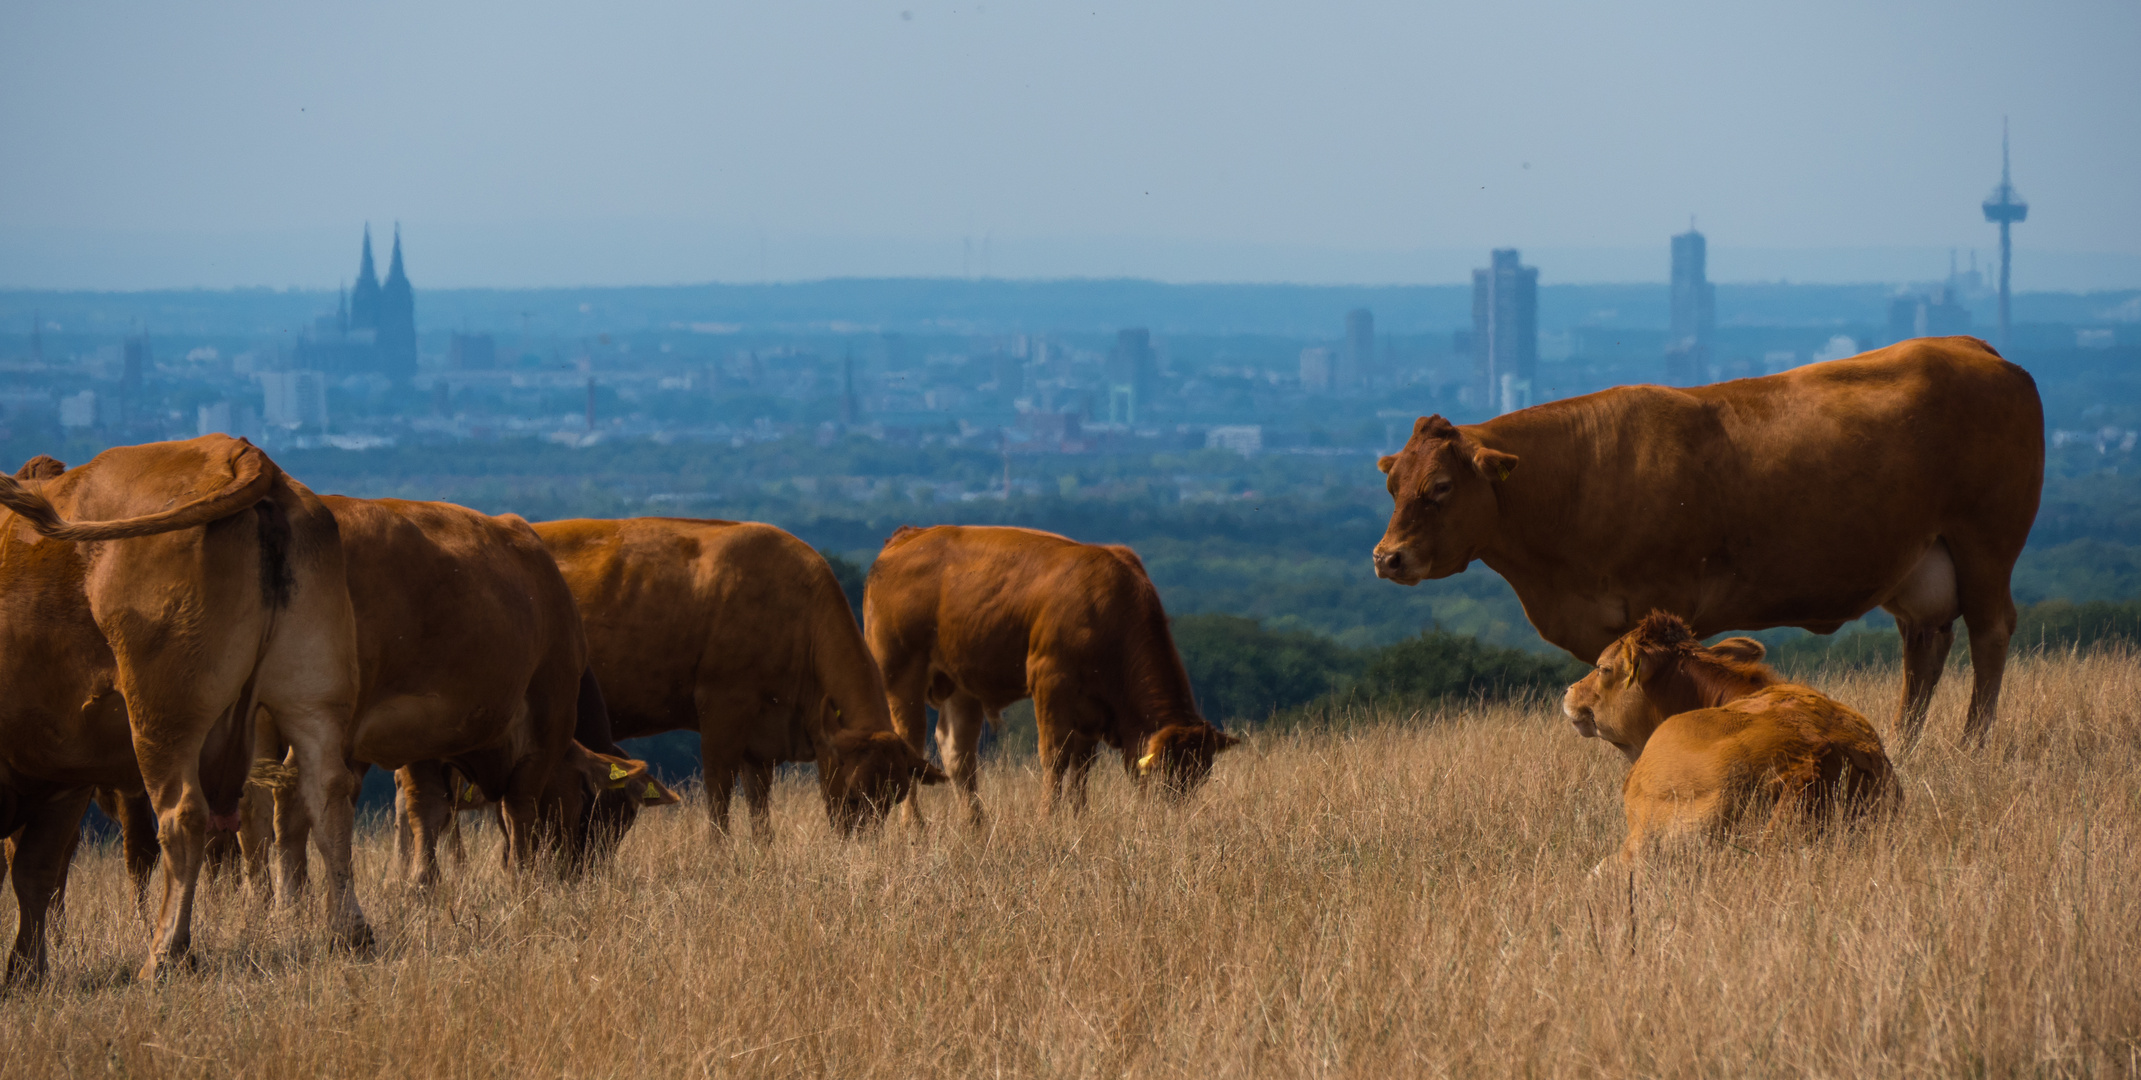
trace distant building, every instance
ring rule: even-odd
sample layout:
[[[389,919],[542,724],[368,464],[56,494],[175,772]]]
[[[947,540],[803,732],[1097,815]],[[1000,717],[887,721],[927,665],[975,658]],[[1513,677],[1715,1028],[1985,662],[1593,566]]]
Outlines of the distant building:
[[[1299,357],[1299,375],[1302,388],[1310,392],[1326,392],[1333,388],[1335,363],[1332,350],[1324,347],[1309,347],[1302,350]]]
[[[1207,431],[1205,445],[1207,449],[1226,449],[1248,457],[1262,450],[1262,430],[1260,425],[1234,425],[1213,427]]]
[[[320,372],[310,371],[260,373],[257,377],[262,385],[263,395],[262,417],[267,426],[289,430],[323,431],[327,428],[326,383]]]
[[[493,369],[496,365],[496,351],[495,340],[491,334],[475,334],[453,333],[449,339],[449,366],[456,371],[483,371]]]
[[[1949,286],[1935,286],[1926,293],[1899,296],[1892,300],[1889,309],[1889,340],[1893,342],[1921,337],[1966,334],[1971,330],[1971,315],[1969,309]]]
[[[1498,414],[1525,407],[1530,401],[1537,360],[1537,268],[1522,266],[1517,249],[1498,249],[1492,252],[1490,267],[1474,271],[1472,350],[1475,368],[1475,381],[1490,411]]]
[[[1119,330],[1117,340],[1106,361],[1105,374],[1108,386],[1110,422],[1136,424],[1140,414],[1148,411],[1156,396],[1158,379],[1157,365],[1150,342],[1149,331],[1141,327]]]
[[[1345,316],[1345,337],[1341,353],[1341,362],[1332,379],[1336,387],[1347,389],[1365,387],[1376,379],[1374,317],[1369,309],[1354,309]]]
[[[417,366],[412,287],[405,271],[397,226],[388,274],[384,285],[377,279],[368,226],[363,237],[357,283],[340,301],[335,315],[316,319],[312,330],[296,342],[294,359],[298,367],[337,375],[380,374],[401,383],[413,379]]]
[[[1715,324],[1715,286],[1706,279],[1706,237],[1692,229],[1671,238],[1670,326],[1665,357],[1665,380],[1669,385],[1692,386],[1709,382]]]
[[[123,393],[132,394],[139,391],[143,383],[146,371],[152,365],[148,336],[144,333],[127,337],[123,342],[122,353],[121,388]]]

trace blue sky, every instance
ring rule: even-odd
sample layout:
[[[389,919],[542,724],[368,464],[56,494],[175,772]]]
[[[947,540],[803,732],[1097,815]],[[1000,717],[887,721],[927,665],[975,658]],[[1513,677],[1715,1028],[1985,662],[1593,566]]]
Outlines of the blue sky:
[[[1550,281],[1662,279],[1667,235],[1699,221],[1720,279],[1881,280],[1936,277],[1950,247],[1993,249],[1976,207],[1997,178],[2000,117],[2012,116],[2018,186],[2034,207],[2018,234],[2020,287],[2141,287],[2141,6],[2134,3],[1499,3],[830,3],[56,3],[17,0],[0,11],[0,285],[33,287],[330,286],[353,270],[357,227],[402,222],[419,285],[630,284],[862,275],[1147,276],[1166,280],[1455,281],[1492,246],[1519,245]]]

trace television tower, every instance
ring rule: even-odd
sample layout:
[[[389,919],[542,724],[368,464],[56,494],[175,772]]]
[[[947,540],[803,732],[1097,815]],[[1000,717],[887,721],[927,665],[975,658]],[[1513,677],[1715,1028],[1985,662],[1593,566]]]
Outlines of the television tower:
[[[2011,225],[2026,220],[2028,207],[2013,187],[2010,176],[2007,122],[2003,116],[2003,158],[2002,181],[1982,206],[1986,221],[1998,224],[2000,232],[1999,327],[1999,345],[2003,350],[2010,344],[2010,309]]]

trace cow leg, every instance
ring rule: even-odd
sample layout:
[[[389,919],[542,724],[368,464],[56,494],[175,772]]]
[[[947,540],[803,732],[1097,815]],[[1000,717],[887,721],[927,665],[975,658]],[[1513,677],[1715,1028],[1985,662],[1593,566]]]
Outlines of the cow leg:
[[[272,891],[277,906],[293,905],[309,886],[308,844],[311,838],[312,826],[303,792],[296,788],[277,789],[273,799],[272,818],[274,867]]]
[[[1899,615],[1897,621],[1903,644],[1903,686],[1898,715],[1898,727],[1903,747],[1913,746],[1921,735],[1935,690],[1954,642],[1953,620],[1928,625]]]
[[[9,870],[17,904],[18,929],[5,974],[6,986],[41,978],[47,967],[46,929],[49,915],[56,915],[63,902],[67,870],[78,843],[81,821],[92,796],[90,788],[68,790],[36,807],[10,845]]]
[[[753,840],[761,845],[769,845],[773,838],[770,816],[770,796],[774,764],[769,761],[747,760],[744,765],[742,777]]]
[[[964,799],[969,827],[980,829],[984,823],[984,815],[978,793],[978,751],[982,727],[985,721],[984,709],[979,699],[967,694],[957,694],[945,700],[939,710],[937,741],[945,768]]]
[[[1959,578],[1949,543],[1936,539],[1881,606],[1895,616],[1903,640],[1904,684],[1897,725],[1906,748],[1915,743],[1921,733],[1933,695],[1953,642],[1953,621],[1961,612],[1958,597]]]
[[[121,828],[124,858],[129,877],[134,887],[136,909],[146,913],[150,879],[160,860],[161,854],[157,838],[157,818],[146,792],[114,792],[113,815]]]
[[[270,789],[250,783],[240,801],[240,828],[237,838],[243,860],[245,879],[256,900],[264,906],[272,906],[274,896],[270,857],[275,835],[274,815],[275,795]]]
[[[190,959],[190,921],[209,829],[210,811],[198,771],[202,739],[208,724],[190,725],[176,719],[145,717],[138,711],[133,718],[136,749],[150,804],[155,808],[163,878],[149,954],[137,976],[144,981],[156,980]],[[170,742],[159,741],[155,736],[173,730],[187,736]]]
[[[1088,732],[1101,730],[1104,718],[1094,704],[1076,691],[1063,688],[1053,680],[1040,680],[1041,684],[1034,694],[1037,731],[1046,779],[1046,809],[1053,814],[1066,793],[1066,782],[1073,812],[1082,812],[1085,805],[1085,781],[1098,747],[1097,742]]]
[[[927,758],[928,708],[926,700],[927,678],[926,662],[900,657],[885,672],[888,698],[893,728],[917,755]],[[920,803],[920,783],[911,787],[902,805],[902,817],[909,825],[919,828],[925,825]],[[940,752],[942,748],[942,716],[940,712]]]
[[[702,770],[706,791],[707,811],[713,831],[717,839],[726,841],[730,834],[730,806],[740,763],[735,757],[715,745],[713,739],[702,737]]]
[[[1961,612],[1966,624],[1973,669],[1973,688],[1964,734],[1966,743],[1983,745],[1996,720],[2006,661],[2018,617],[2009,586],[2014,559],[1981,553],[1966,545],[1956,545],[1955,557]]]
[[[444,763],[433,761],[407,765],[397,772],[397,842],[408,844],[404,860],[398,864],[409,884],[426,891],[434,889],[440,879],[437,851],[439,838],[453,814],[451,793]]]

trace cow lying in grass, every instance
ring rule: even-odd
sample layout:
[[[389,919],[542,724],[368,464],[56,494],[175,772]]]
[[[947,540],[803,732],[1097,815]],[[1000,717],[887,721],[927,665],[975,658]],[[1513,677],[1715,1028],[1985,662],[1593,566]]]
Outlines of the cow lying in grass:
[[[1619,748],[1632,762],[1623,787],[1629,833],[1618,859],[1630,866],[1654,854],[1727,838],[1752,809],[1771,809],[1764,831],[1824,824],[1835,810],[1854,818],[1901,800],[1882,742],[1864,716],[1811,688],[1786,682],[1762,662],[1765,647],[1750,638],[1732,638],[1705,648],[1679,617],[1655,611],[1601,653],[1595,670],[1567,690],[1563,708],[1581,735],[1599,738]]]

